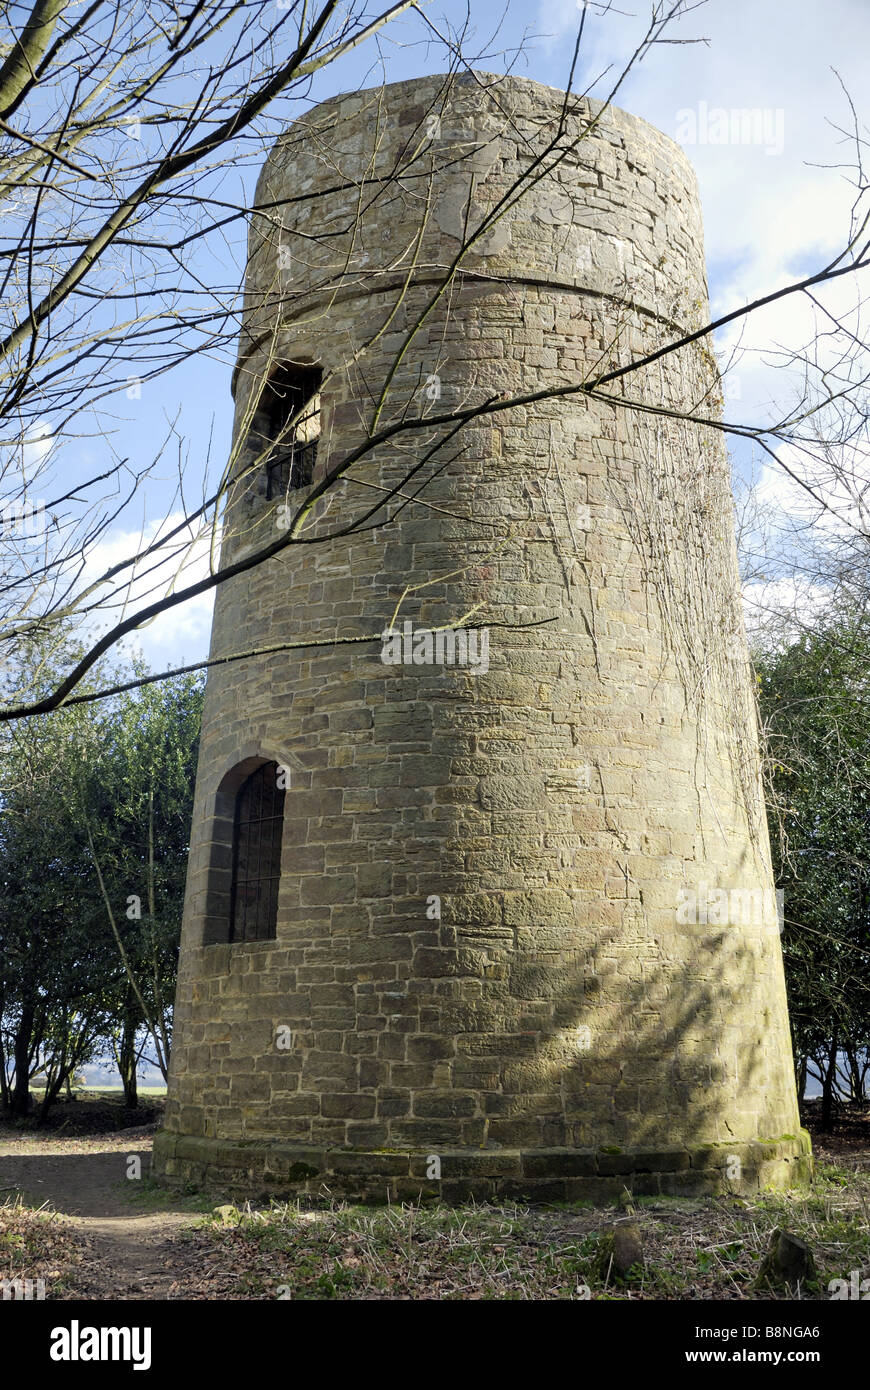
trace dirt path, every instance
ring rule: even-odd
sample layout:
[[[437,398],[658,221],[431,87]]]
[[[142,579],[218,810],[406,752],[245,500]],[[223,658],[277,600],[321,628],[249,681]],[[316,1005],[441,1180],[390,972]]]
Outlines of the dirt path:
[[[147,1177],[150,1165],[151,1131],[136,1130],[87,1138],[0,1136],[0,1189],[0,1200],[19,1194],[28,1205],[57,1212],[86,1240],[87,1251],[69,1298],[123,1300],[185,1298],[185,1277],[193,1255],[177,1235],[198,1218],[183,1199],[155,1198],[150,1191],[144,1196],[135,1172]]]

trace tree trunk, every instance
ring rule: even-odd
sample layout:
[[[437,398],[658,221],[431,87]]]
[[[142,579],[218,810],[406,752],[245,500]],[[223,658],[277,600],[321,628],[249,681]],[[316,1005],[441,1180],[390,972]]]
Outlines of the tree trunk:
[[[30,1101],[29,1078],[31,1051],[30,1047],[35,1011],[32,1005],[23,1007],[14,1039],[15,1082],[10,1105],[11,1114],[18,1119],[27,1116]]]
[[[10,1093],[6,1068],[6,1057],[2,1034],[0,1032],[0,1105],[4,1110],[8,1110],[10,1102]],[[0,1001],[0,1019],[3,1015],[2,1001]]]
[[[63,1077],[60,1075],[53,1080],[48,1079],[39,1111],[38,1118],[38,1123],[41,1124],[46,1117],[52,1105],[55,1102],[63,1084]]]
[[[132,987],[128,983],[125,992],[121,1038],[118,1055],[118,1061],[124,1093],[124,1103],[127,1108],[138,1108],[138,1101],[136,1067],[137,1063],[136,1044],[136,1036],[142,1021],[141,1013]]]
[[[821,1119],[820,1125],[823,1132],[831,1132],[833,1128],[833,1113],[834,1087],[836,1075],[837,1041],[837,1031],[835,1030],[832,1036],[828,1056],[828,1063],[823,1080],[822,1093]]]

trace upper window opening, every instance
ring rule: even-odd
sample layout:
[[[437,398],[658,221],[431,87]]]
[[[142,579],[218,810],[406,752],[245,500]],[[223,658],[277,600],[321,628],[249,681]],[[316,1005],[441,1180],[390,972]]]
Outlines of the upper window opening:
[[[284,364],[273,373],[265,387],[252,425],[252,440],[257,454],[266,459],[265,496],[270,500],[285,495],[287,490],[307,487],[312,482],[320,432],[320,391],[322,380],[322,368],[296,364]]]

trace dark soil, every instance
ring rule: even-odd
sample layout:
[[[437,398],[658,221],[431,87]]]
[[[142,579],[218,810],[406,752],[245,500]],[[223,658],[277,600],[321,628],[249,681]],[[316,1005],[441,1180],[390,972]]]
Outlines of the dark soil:
[[[30,1118],[17,1122],[0,1122],[0,1202],[7,1201],[11,1224],[29,1219],[34,1243],[39,1246],[42,1233],[35,1224],[48,1218],[76,1243],[77,1257],[57,1283],[47,1279],[47,1296],[115,1300],[184,1297],[179,1281],[186,1264],[186,1251],[173,1238],[196,1218],[189,1202],[162,1191],[154,1194],[147,1181],[152,1137],[162,1114],[163,1102],[152,1099],[131,1111],[114,1099],[101,1097],[59,1103],[42,1126]],[[18,1272],[12,1265],[0,1272],[11,1276]],[[3,1224],[3,1210],[0,1206],[0,1229]]]
[[[814,1154],[817,1160],[862,1168],[870,1168],[870,1104],[861,1105],[853,1104],[835,1106],[833,1120],[833,1129],[827,1133],[821,1129],[821,1099],[804,1101],[801,1106],[802,1122],[812,1136]]]
[[[115,1099],[101,1095],[68,1101],[64,1098],[55,1103],[44,1120],[40,1121],[36,1109],[24,1119],[13,1120],[0,1112],[0,1136],[10,1132],[46,1134],[64,1133],[70,1136],[105,1133],[150,1125],[157,1126],[161,1120],[165,1103],[162,1097],[144,1097],[136,1109],[125,1106],[121,1098]]]

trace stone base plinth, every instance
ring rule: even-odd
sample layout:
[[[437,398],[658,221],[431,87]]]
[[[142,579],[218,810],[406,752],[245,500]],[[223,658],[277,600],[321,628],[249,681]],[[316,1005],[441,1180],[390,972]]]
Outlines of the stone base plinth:
[[[362,1202],[443,1201],[447,1202],[512,1200],[520,1202],[581,1201],[607,1202],[627,1188],[637,1196],[694,1196],[739,1193],[804,1186],[812,1176],[811,1144],[806,1130],[797,1134],[751,1143],[704,1144],[669,1150],[514,1150],[444,1151],[439,1154],[405,1150],[363,1151],[309,1147],[264,1140],[224,1140],[159,1132],[154,1140],[153,1173],[171,1186],[189,1184],[247,1198],[278,1196],[336,1197]]]

